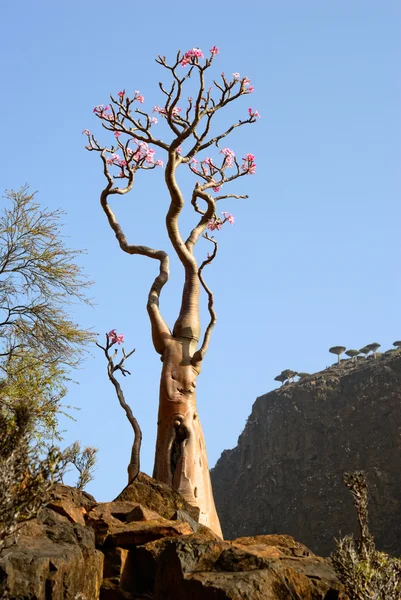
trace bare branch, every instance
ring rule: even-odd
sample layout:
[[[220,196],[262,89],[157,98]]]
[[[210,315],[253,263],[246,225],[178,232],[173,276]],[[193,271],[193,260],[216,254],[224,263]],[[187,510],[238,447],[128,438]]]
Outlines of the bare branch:
[[[208,307],[210,318],[210,320],[206,329],[201,347],[194,353],[191,363],[196,369],[204,358],[210,342],[211,335],[217,319],[216,313],[214,309],[214,295],[210,289],[204,281],[202,272],[204,267],[212,262],[216,256],[218,247],[217,241],[206,233],[202,236],[213,244],[213,249],[212,254],[207,257],[202,263],[198,270],[198,274],[201,284],[208,296]]]
[[[132,448],[131,457],[128,467],[128,485],[138,476],[140,469],[140,451],[142,439],[142,434],[141,429],[134,415],[130,406],[126,403],[124,394],[120,384],[115,375],[115,371],[121,371],[124,376],[131,373],[123,366],[125,362],[135,351],[135,349],[125,355],[124,349],[122,358],[116,365],[114,361],[117,354],[117,349],[111,356],[109,351],[116,342],[111,339],[110,334],[106,334],[106,344],[103,348],[97,341],[96,344],[104,353],[107,360],[107,368],[108,376],[115,389],[117,397],[122,408],[124,409],[126,416],[132,427],[134,432],[134,440]]]

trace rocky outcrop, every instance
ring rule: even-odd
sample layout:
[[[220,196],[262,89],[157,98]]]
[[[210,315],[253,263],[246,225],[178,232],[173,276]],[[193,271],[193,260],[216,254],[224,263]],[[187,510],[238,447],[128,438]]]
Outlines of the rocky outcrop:
[[[335,538],[353,532],[357,534],[357,523],[351,497],[342,482],[344,472],[362,470],[366,472],[369,489],[369,509],[371,526],[378,548],[396,556],[401,554],[401,351],[390,351],[375,358],[345,361],[297,383],[288,384],[257,399],[236,447],[223,453],[211,473],[215,500],[225,537],[232,539],[242,535],[279,532],[291,535],[300,540],[317,553],[326,556],[333,550]]]
[[[23,525],[17,544],[2,553],[0,559],[0,597],[10,598],[14,600],[74,600],[95,599],[99,597],[99,591],[103,576],[103,553],[95,548],[95,532],[80,521],[87,508],[97,503],[89,496],[63,486],[56,487],[49,507],[43,508],[36,518]]]
[[[266,600],[342,600],[345,596],[329,562],[314,555],[304,546],[288,536],[259,536],[226,542],[206,527],[196,522],[194,509],[174,491],[141,473],[138,480],[128,486],[114,502],[98,503],[90,496],[65,486],[56,485],[49,503],[36,518],[24,525],[17,543],[0,556],[0,584],[5,592],[3,597],[17,600],[138,600],[143,598],[158,600]]]

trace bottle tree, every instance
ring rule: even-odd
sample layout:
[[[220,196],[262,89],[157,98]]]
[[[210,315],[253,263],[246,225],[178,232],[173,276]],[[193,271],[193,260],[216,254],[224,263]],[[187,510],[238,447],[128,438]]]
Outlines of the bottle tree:
[[[214,46],[206,58],[199,48],[193,48],[183,54],[179,51],[171,65],[160,54],[156,61],[170,76],[170,84],[158,84],[165,100],[163,107],[155,105],[150,113],[143,110],[144,97],[137,89],[131,96],[124,90],[110,96],[110,104],[96,106],[93,111],[105,130],[111,132],[111,144],[106,146],[87,130],[83,132],[88,138],[87,150],[100,153],[106,184],[100,195],[101,206],[122,250],[129,254],[149,257],[158,263],[158,273],[150,287],[147,301],[153,344],[163,363],[161,375],[156,450],[153,476],[180,492],[188,502],[200,509],[200,522],[222,535],[213,497],[204,438],[196,406],[196,384],[216,320],[213,294],[204,279],[203,271],[216,257],[218,243],[210,232],[220,230],[225,223],[234,223],[233,215],[217,211],[217,203],[227,199],[248,197],[234,193],[229,184],[246,175],[253,175],[257,169],[254,154],[246,154],[240,161],[232,149],[218,145],[237,128],[256,122],[260,114],[249,107],[245,116],[216,134],[211,133],[217,112],[231,107],[232,103],[254,92],[250,80],[236,72],[227,78],[224,73],[207,83],[207,74],[220,50]],[[169,256],[167,251],[130,243],[109,202],[115,196],[125,195],[132,190],[136,174],[140,171],[163,167],[163,159],[156,159],[156,151],[163,151],[165,160],[166,210],[160,210],[160,219],[164,218],[169,239],[185,273],[180,310],[172,330],[163,318],[159,303],[162,290],[169,278]],[[184,235],[179,220],[185,201],[183,193],[177,181],[177,169],[186,167],[197,177],[189,199],[195,214],[194,227]],[[205,291],[208,303],[209,321],[201,332],[199,305],[201,286]],[[193,253],[201,236],[210,243],[210,252],[200,264]],[[166,122],[169,140],[161,139],[158,132],[158,118]],[[184,100],[186,87],[191,85],[192,95]]]

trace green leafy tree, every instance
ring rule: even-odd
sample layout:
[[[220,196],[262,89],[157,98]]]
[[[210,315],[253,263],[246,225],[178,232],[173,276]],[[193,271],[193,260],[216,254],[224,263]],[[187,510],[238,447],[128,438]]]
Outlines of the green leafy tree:
[[[32,438],[32,415],[29,401],[24,404],[20,401],[11,414],[4,410],[0,410],[0,552],[14,542],[20,526],[26,520],[34,517],[47,498],[50,490],[54,482],[61,478],[65,464],[61,453],[58,448],[53,447],[46,449]]]
[[[87,288],[90,284],[76,261],[82,251],[67,249],[60,231],[60,220],[63,214],[60,210],[51,211],[40,207],[35,198],[35,194],[30,194],[26,185],[18,191],[6,192],[4,208],[0,214],[0,359],[1,389],[0,408],[10,414],[22,403],[26,406],[29,398],[31,416],[29,423],[38,437],[51,436],[57,433],[57,415],[62,409],[62,400],[66,392],[66,386],[71,368],[77,365],[86,346],[93,338],[92,334],[74,323],[68,313],[69,306],[76,302],[88,302],[86,295]]]
[[[80,490],[84,489],[88,483],[94,479],[93,473],[96,462],[98,449],[94,447],[89,446],[81,450],[81,445],[77,440],[62,453],[62,460],[66,468],[69,462],[75,467],[79,474],[79,476],[75,487]]]

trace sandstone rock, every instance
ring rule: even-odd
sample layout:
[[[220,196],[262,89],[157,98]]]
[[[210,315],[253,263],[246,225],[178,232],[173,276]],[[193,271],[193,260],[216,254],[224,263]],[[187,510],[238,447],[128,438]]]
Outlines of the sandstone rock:
[[[71,522],[85,525],[85,516],[90,509],[97,504],[96,503],[95,499],[89,494],[74,488],[59,484],[56,484],[50,494],[50,500],[46,505],[54,511],[68,518]]]
[[[270,535],[240,538],[231,542],[223,541],[209,529],[194,522],[181,498],[181,504],[175,493],[168,496],[168,490],[158,491],[157,482],[143,476],[139,494],[137,488],[134,494],[141,503],[122,498],[114,502],[94,504],[94,500],[64,486],[56,491],[51,503],[39,512],[38,517],[25,524],[17,545],[6,551],[0,560],[0,590],[3,583],[13,600],[134,600],[149,598],[156,600],[227,600],[339,600],[346,597],[341,595],[339,584],[328,562],[317,557],[304,546],[288,536]],[[153,509],[163,497],[167,498],[164,513],[170,514],[174,507],[174,516],[187,520],[167,520]],[[85,512],[85,525],[73,522],[82,507]],[[144,504],[144,498],[150,498],[150,508]],[[95,540],[99,549],[95,549]]]
[[[217,600],[338,600],[346,598],[334,573],[328,562],[312,555],[294,556],[286,556],[279,548],[288,549],[287,539],[278,547],[256,538],[254,545],[249,538],[244,545],[234,542],[193,540],[189,541],[181,538],[176,540],[170,540],[158,557],[153,594],[154,600]]]
[[[144,521],[153,520],[161,518],[161,515],[160,515],[154,511],[148,509],[139,504],[134,508],[134,509],[127,514],[126,519],[127,522],[136,521]]]
[[[111,531],[113,527],[117,526],[127,521],[127,517],[138,505],[137,503],[125,501],[113,501],[115,502],[100,503],[93,507],[88,514],[86,518],[86,524],[94,529],[96,537],[96,542],[97,546],[101,546]]]
[[[188,535],[193,533],[192,529],[188,523],[177,521],[170,521],[166,519],[160,518],[156,520],[137,522],[133,522],[117,525],[112,527],[110,532],[105,541],[107,545],[122,547],[129,547],[135,545],[141,545],[165,537],[175,537],[183,535]]]
[[[169,519],[173,519],[177,510],[185,510],[196,521],[198,521],[199,515],[199,509],[188,504],[179,493],[168,486],[153,479],[144,473],[140,473],[133,483],[127,486],[114,501],[129,501],[143,506],[159,514],[164,518]]]
[[[92,530],[79,524],[72,524],[68,518],[54,512],[48,508],[43,508],[34,521],[23,526],[17,544],[4,551],[0,559],[0,588],[9,593],[12,598],[30,599],[73,600],[80,594],[87,599],[96,600],[99,596],[103,567],[103,556],[95,547],[95,538]]]

